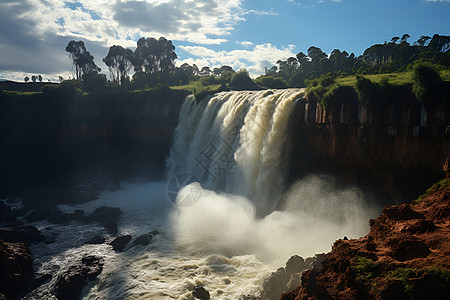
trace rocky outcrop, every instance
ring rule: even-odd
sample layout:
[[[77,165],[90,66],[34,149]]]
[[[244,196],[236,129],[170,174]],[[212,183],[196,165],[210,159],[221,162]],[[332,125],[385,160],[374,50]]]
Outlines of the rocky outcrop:
[[[88,280],[95,280],[98,275],[102,272],[103,268],[103,261],[101,258],[94,256],[84,256],[80,262],[72,266],[65,272],[57,278],[53,292],[59,300],[74,300],[79,298],[83,287]]]
[[[27,292],[34,277],[34,273],[32,264],[33,260],[29,248],[23,243],[10,243],[0,240],[0,300],[2,294],[8,299],[17,299],[22,296]]]
[[[303,271],[314,268],[318,271],[321,267],[321,262],[323,258],[323,253],[318,255],[305,259],[297,255],[292,256],[286,263],[287,266],[278,268],[278,269],[265,279],[262,286],[263,288],[258,298],[254,298],[257,299],[272,300],[279,299],[281,294],[294,288],[301,283],[301,275]]]
[[[121,252],[130,241],[131,241],[132,237],[131,235],[123,235],[125,236],[120,236],[116,238],[110,243],[115,251]]]
[[[192,293],[195,298],[203,300],[209,300],[210,298],[210,293],[202,286],[195,286],[193,291]]]
[[[28,244],[37,243],[43,241],[45,239],[37,228],[33,226],[19,226],[15,227],[8,227],[0,228],[0,239],[6,242],[20,242]]]
[[[435,185],[421,201],[415,204],[405,204],[385,207],[381,216],[376,219],[370,221],[371,232],[364,237],[354,240],[339,240],[335,242],[330,253],[326,254],[322,263],[322,270],[313,269],[303,273],[301,285],[289,292],[282,295],[282,300],[308,299],[446,299],[450,292],[450,257],[449,253],[450,245],[450,179],[445,179],[441,184]]]
[[[98,208],[92,213],[87,216],[86,219],[89,222],[97,222],[103,225],[108,232],[115,235],[118,231],[117,223],[120,217],[123,214],[119,207],[111,207],[103,206]]]

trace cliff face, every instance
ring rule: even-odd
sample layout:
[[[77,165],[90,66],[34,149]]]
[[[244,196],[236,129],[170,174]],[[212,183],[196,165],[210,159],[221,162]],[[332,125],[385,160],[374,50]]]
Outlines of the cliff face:
[[[281,299],[285,300],[304,299],[446,299],[450,291],[450,258],[449,254],[450,242],[448,238],[450,234],[450,180],[446,179],[428,191],[428,195],[415,205],[404,204],[396,206],[386,206],[381,216],[370,222],[371,229],[369,234],[357,240],[339,240],[334,243],[331,253],[326,254],[320,268],[314,268],[302,274],[302,284],[290,292],[283,294]]]
[[[72,93],[63,94],[8,95],[3,93],[0,98],[1,128],[1,141],[4,146],[0,151],[2,162],[1,177],[8,180],[15,178],[22,180],[27,175],[41,177],[58,177],[65,174],[84,173],[94,170],[100,170],[114,176],[131,176],[136,175],[150,177],[161,177],[172,140],[174,130],[178,122],[178,114],[187,92],[171,90],[167,88],[140,92],[109,91],[84,95]]]
[[[350,99],[348,103],[332,106],[326,110],[318,105],[315,99],[310,98],[299,102],[295,116],[293,137],[294,141],[291,174],[291,178],[297,178],[312,173],[328,173],[341,178],[343,182],[350,182],[369,189],[386,203],[400,203],[416,197],[427,187],[444,175],[443,167],[448,159],[450,152],[450,137],[445,129],[445,114],[442,106],[436,106],[428,109],[416,100],[406,96],[393,104],[387,104],[371,109],[362,105],[356,100]]]

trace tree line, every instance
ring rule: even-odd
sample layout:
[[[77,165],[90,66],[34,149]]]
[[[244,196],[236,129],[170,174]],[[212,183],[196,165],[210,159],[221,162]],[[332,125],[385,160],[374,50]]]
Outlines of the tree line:
[[[194,64],[192,65],[185,63],[178,67],[175,66],[175,61],[177,57],[174,46],[171,41],[161,36],[159,39],[151,38],[140,38],[137,42],[137,46],[135,50],[116,45],[111,46],[106,56],[102,59],[109,71],[111,83],[123,86],[129,86],[132,88],[137,88],[152,87],[158,84],[179,85],[187,84],[192,81],[196,81],[201,80],[202,84],[206,85],[230,82],[232,73],[235,73],[231,67],[227,66],[212,69],[207,66],[200,69]],[[94,58],[86,48],[83,41],[70,41],[66,48],[73,63],[74,79],[81,81],[86,81],[93,82],[97,84],[106,83],[106,75],[98,73],[102,70],[94,63]],[[129,76],[132,69],[135,73],[131,76]]]
[[[260,86],[268,88],[305,87],[312,79],[319,78],[325,74],[330,77],[353,75],[376,74],[405,71],[413,62],[429,62],[447,67],[450,66],[450,36],[436,34],[432,37],[422,36],[412,44],[408,43],[409,35],[405,34],[400,37],[394,37],[388,42],[373,45],[366,49],[362,55],[358,56],[335,48],[328,56],[323,50],[316,46],[309,47],[306,53],[301,52],[285,60],[278,60],[274,66],[267,68],[265,74],[255,79]],[[111,46],[103,61],[108,68],[110,75],[110,83],[123,87],[138,88],[152,87],[161,84],[166,84],[171,86],[184,85],[197,80],[204,86],[219,84],[229,84],[235,71],[229,65],[211,69],[208,65],[199,69],[195,64],[191,65],[185,63],[178,67],[174,66],[177,56],[173,43],[162,36],[158,39],[141,37],[137,42],[137,47],[133,50],[117,45]],[[102,70],[95,64],[93,55],[87,50],[83,41],[70,41],[66,48],[73,63],[74,80],[84,81],[87,89],[108,84],[105,74],[98,74]]]
[[[415,42],[411,44],[407,41],[410,37],[407,33],[400,37],[393,37],[390,42],[384,42],[384,44],[375,44],[366,49],[362,55],[357,57],[355,54],[335,49],[328,55],[318,47],[312,46],[307,49],[307,53],[300,52],[294,57],[290,57],[286,60],[278,60],[274,66],[266,70],[265,74],[256,79],[259,84],[269,88],[282,87],[305,87],[309,81],[322,76],[326,74],[332,77],[352,75],[381,74],[393,72],[403,72],[413,63],[424,62],[450,67],[450,36],[446,36],[435,34],[432,38],[428,36],[422,36]]]

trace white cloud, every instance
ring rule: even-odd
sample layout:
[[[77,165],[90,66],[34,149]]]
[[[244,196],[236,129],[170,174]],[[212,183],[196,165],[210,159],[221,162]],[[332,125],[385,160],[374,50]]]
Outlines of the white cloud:
[[[280,49],[269,43],[256,45],[250,50],[215,51],[205,47],[197,46],[180,46],[180,48],[194,57],[178,61],[177,64],[187,63],[191,65],[195,63],[200,68],[204,66],[209,66],[212,68],[224,65],[228,65],[232,67],[236,70],[243,68],[247,69],[252,77],[258,76],[264,73],[264,67],[272,67],[278,59],[287,59],[288,57],[295,56],[293,52],[295,46],[291,45]]]
[[[450,2],[450,0],[425,0],[428,2]]]
[[[259,12],[246,11],[242,6],[242,0],[97,0],[1,0],[0,5],[0,48],[2,52],[0,59],[0,68],[1,76],[8,76],[8,72],[16,79],[16,72],[50,74],[62,73],[72,66],[64,49],[68,42],[73,39],[80,39],[85,41],[87,48],[94,56],[97,63],[106,71],[106,67],[101,63],[101,58],[105,56],[109,47],[113,45],[121,45],[125,47],[135,47],[137,40],[141,37],[155,37],[164,36],[169,39],[200,44],[220,44],[225,42],[238,23],[243,22],[246,14]]]
[[[241,45],[245,47],[249,47],[254,45],[254,43],[249,41],[241,41],[243,42],[236,41],[236,43]]]

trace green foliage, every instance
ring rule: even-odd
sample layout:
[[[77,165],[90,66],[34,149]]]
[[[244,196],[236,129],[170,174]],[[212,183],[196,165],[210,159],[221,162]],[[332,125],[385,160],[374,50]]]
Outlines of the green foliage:
[[[64,98],[65,97],[69,97],[83,94],[82,89],[82,84],[80,81],[74,80],[66,80],[57,85],[46,85],[42,88],[42,92],[46,95],[51,96],[55,96]]]
[[[205,86],[218,84],[218,83],[215,76],[206,76],[204,77],[200,77],[200,80],[199,80],[202,85]]]
[[[356,258],[356,259],[351,267],[355,272],[356,274],[356,279],[359,281],[366,282],[378,276],[379,274],[379,269],[377,265],[376,265],[374,261],[368,258],[360,256]]]
[[[416,97],[419,101],[430,100],[438,93],[442,83],[442,80],[439,74],[431,65],[421,64],[416,64],[413,69],[413,80],[412,91]]]
[[[356,78],[356,85],[355,85],[358,98],[361,103],[368,104],[375,104],[381,97],[380,92],[379,85],[366,78],[362,76],[357,75]]]
[[[414,285],[411,279],[416,278],[423,275],[425,271],[424,269],[404,268],[397,268],[389,273],[388,276],[389,277],[393,279],[400,280],[402,283],[404,287],[406,292],[410,294],[413,292],[414,286]]]
[[[274,76],[260,76],[255,80],[257,84],[263,87],[271,89],[281,89],[285,88],[289,85],[288,84],[283,78]]]
[[[231,82],[230,81],[229,87],[235,90],[257,90],[261,89],[249,76],[248,72],[246,70],[242,70],[232,75]]]
[[[443,178],[443,179],[436,183],[426,190],[426,192],[419,196],[418,199],[413,200],[412,203],[415,204],[419,203],[421,201],[425,198],[436,192],[440,191],[446,188],[450,187],[450,178]]]
[[[388,278],[401,281],[405,291],[412,296],[417,286],[416,285],[417,279],[425,277],[429,278],[428,280],[432,281],[435,286],[442,290],[450,291],[450,271],[436,267],[432,267],[428,269],[420,268],[422,269],[408,268],[398,268],[392,271],[388,274]]]

